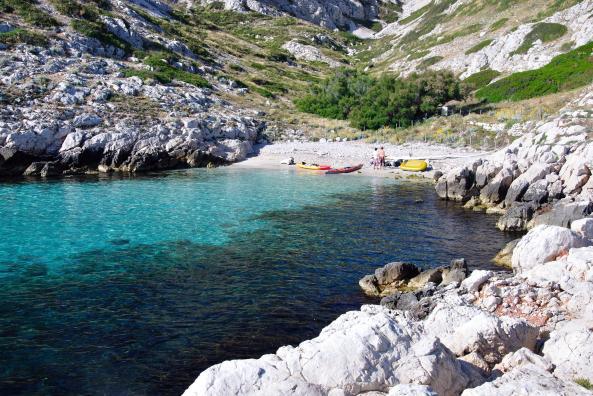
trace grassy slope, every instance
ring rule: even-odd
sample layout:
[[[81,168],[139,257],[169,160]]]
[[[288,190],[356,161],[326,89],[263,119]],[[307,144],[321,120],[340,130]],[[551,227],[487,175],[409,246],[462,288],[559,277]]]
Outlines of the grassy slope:
[[[505,100],[517,101],[570,90],[587,85],[593,82],[593,60],[591,56],[593,49],[593,42],[556,57],[547,65],[539,69],[512,74],[481,89],[477,93],[477,97],[493,102],[499,102]]]

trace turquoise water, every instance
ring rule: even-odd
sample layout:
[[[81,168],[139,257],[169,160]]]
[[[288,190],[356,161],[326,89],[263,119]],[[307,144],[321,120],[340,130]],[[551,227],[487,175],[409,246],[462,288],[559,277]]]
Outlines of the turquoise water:
[[[438,201],[431,185],[398,183],[394,180],[340,175],[332,176],[292,170],[273,171],[222,168],[169,172],[151,176],[71,179],[44,182],[0,183],[0,281],[0,394],[180,394],[204,368],[226,359],[255,357],[288,343],[295,344],[318,333],[320,329],[341,313],[371,301],[358,290],[357,279],[392,260],[410,261],[426,267],[447,264],[452,258],[466,257],[472,266],[489,266],[489,260],[511,237],[494,230],[494,218],[461,209],[456,205]]]

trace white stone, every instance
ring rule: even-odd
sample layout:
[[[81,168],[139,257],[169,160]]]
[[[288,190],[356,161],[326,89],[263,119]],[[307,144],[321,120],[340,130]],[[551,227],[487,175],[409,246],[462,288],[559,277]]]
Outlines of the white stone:
[[[574,232],[564,227],[544,225],[539,225],[528,232],[518,243],[514,250],[512,258],[512,267],[518,273],[528,270],[538,265],[548,262],[553,261],[560,256],[566,255],[571,248],[586,246],[586,241]]]
[[[470,292],[478,291],[483,284],[494,275],[494,271],[480,270],[474,270],[468,277],[461,282],[461,287],[464,288]]]
[[[228,361],[212,367],[203,372],[183,395],[187,395],[274,394],[277,389],[295,387],[300,394],[326,394],[331,390],[340,390],[348,394],[374,391],[387,392],[389,388],[402,383],[409,383],[429,386],[440,395],[458,395],[466,386],[469,380],[456,359],[435,337],[423,336],[408,322],[392,317],[387,310],[377,306],[366,306],[360,311],[353,311],[342,315],[323,330],[317,338],[303,342],[296,348],[288,346],[280,348],[275,355],[266,355],[257,360]]]

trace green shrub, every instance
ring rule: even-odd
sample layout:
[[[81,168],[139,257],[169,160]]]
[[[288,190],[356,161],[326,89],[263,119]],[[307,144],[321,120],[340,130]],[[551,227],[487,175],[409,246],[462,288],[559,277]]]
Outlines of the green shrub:
[[[352,126],[362,129],[377,129],[387,126],[395,127],[408,126],[413,122],[437,113],[440,105],[454,99],[461,100],[468,94],[464,86],[451,72],[430,72],[412,75],[405,79],[398,79],[390,75],[384,75],[378,78],[354,70],[338,69],[334,75],[312,86],[310,94],[295,101],[297,108],[302,111],[319,115],[328,118],[349,120]]]
[[[479,89],[489,84],[493,80],[500,75],[500,72],[490,69],[486,69],[479,72],[473,74],[465,79],[464,82],[474,90]]]
[[[430,50],[422,50],[424,51],[420,51],[412,52],[408,57],[409,60],[419,59],[422,58],[430,53]]]
[[[591,381],[585,378],[576,378],[574,382],[586,389],[589,390],[593,390],[593,383],[591,383]]]
[[[530,33],[527,34],[521,46],[510,55],[527,53],[534,43],[538,40],[540,40],[545,43],[553,41],[565,35],[567,31],[567,27],[561,24],[553,23],[538,23],[533,28]]]
[[[424,59],[420,62],[419,67],[422,68],[427,68],[441,61],[444,58],[441,56],[435,56]]]
[[[407,17],[403,19],[398,22],[402,25],[405,25],[410,23],[419,18],[424,14],[434,5],[433,2],[432,2],[413,12]]]
[[[99,13],[95,5],[87,4],[82,4],[75,0],[50,0],[50,2],[55,8],[58,12],[64,15],[74,18],[82,18],[90,20],[95,20],[99,17]]]
[[[508,22],[508,18],[501,18],[492,24],[489,29],[491,31],[495,31],[501,28]]]
[[[584,86],[593,82],[593,63],[591,55],[593,48],[592,42],[566,53],[557,56],[548,64],[538,69],[513,74],[481,89],[477,92],[477,96],[492,102],[499,102],[505,100],[517,101],[573,89]]]
[[[44,27],[44,28],[60,26],[60,23],[53,17],[36,6],[36,1],[32,0],[0,0],[0,11],[7,13],[17,13],[25,22],[38,27]]]
[[[466,51],[465,54],[468,55],[477,52],[486,47],[490,45],[494,40],[492,39],[487,39],[477,44]]]
[[[149,70],[126,69],[123,74],[127,77],[136,76],[141,78],[144,80],[151,78],[164,84],[168,84],[175,80],[184,82],[202,88],[210,87],[208,81],[201,76],[187,71],[175,68],[170,64],[176,61],[175,57],[171,54],[159,53],[152,53],[144,59],[144,63],[152,69]]]
[[[285,62],[294,61],[295,59],[293,55],[284,50],[278,49],[272,49],[268,55],[265,57],[269,60],[275,62]]]
[[[15,29],[8,32],[0,33],[0,43],[10,46],[22,43],[38,46],[46,46],[48,42],[47,38],[43,35],[23,29]]]

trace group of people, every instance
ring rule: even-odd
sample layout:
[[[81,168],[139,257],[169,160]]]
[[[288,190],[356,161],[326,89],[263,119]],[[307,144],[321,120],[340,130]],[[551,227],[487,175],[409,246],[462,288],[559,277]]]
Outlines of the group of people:
[[[385,159],[386,157],[384,147],[381,146],[380,148],[375,148],[373,159],[372,158],[373,169],[382,169],[385,165]]]

